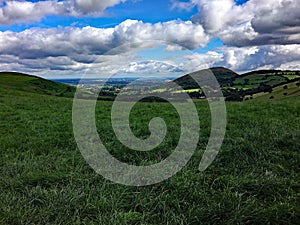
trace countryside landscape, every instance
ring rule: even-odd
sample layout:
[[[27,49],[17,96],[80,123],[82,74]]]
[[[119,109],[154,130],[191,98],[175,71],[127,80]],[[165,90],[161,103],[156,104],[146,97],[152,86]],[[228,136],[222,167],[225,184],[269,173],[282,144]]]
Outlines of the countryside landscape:
[[[161,183],[144,187],[132,187],[114,183],[105,179],[93,171],[85,161],[77,147],[72,131],[72,103],[75,87],[28,75],[5,72],[0,74],[1,117],[5,123],[1,123],[1,205],[1,224],[232,224],[296,224],[299,220],[299,163],[300,159],[299,150],[299,105],[299,72],[268,71],[237,75],[225,68],[212,69],[220,82],[225,95],[230,88],[237,87],[233,94],[242,94],[234,100],[226,101],[228,125],[223,145],[213,164],[204,172],[197,171],[197,166],[208,140],[210,129],[210,113],[206,99],[194,99],[202,127],[198,147],[192,159],[184,169],[171,178]],[[125,162],[139,165],[145,162],[159,162],[170,154],[178,142],[180,126],[179,119],[174,108],[168,102],[140,102],[133,108],[130,119],[132,131],[139,139],[149,136],[148,121],[156,115],[162,117],[168,125],[168,133],[163,143],[154,150],[147,152],[135,152],[123,146],[116,138],[110,122],[110,113],[113,102],[106,99],[97,101],[96,113],[98,133],[112,155]],[[188,90],[196,88],[188,75],[175,80]],[[253,93],[243,92],[252,88]]]
[[[0,0],[0,225],[246,225],[295,225],[300,223],[300,35],[300,3],[296,0],[68,0]]]

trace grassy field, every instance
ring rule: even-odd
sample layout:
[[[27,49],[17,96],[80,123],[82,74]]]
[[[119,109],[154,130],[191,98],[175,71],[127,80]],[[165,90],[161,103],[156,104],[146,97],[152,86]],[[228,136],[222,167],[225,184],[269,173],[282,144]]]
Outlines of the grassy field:
[[[272,89],[272,92],[262,92],[252,95],[253,99],[260,100],[268,101],[269,100],[281,100],[291,98],[291,99],[295,99],[300,97],[300,90],[299,81],[296,81],[294,82],[278,86]],[[246,98],[250,99],[250,95],[244,97]]]
[[[144,187],[130,187],[113,183],[96,174],[84,160],[77,148],[72,131],[72,99],[28,92],[1,86],[0,97],[0,224],[120,224],[297,224],[300,220],[300,150],[300,104],[299,97],[287,98],[283,100],[251,101],[239,103],[227,103],[228,117],[227,133],[221,151],[211,166],[204,172],[199,172],[197,168],[208,139],[210,119],[208,107],[206,101],[198,101],[196,105],[200,116],[201,132],[197,150],[192,159],[184,169],[170,179],[155,185]],[[132,111],[131,127],[137,136],[143,138],[149,135],[147,124],[152,116],[161,115],[165,120],[169,129],[165,140],[158,148],[146,153],[133,152],[121,145],[114,135],[110,122],[111,102],[99,101],[96,108],[97,126],[100,137],[112,154],[119,159],[128,163],[139,164],[146,161],[157,162],[169,155],[178,142],[180,126],[176,112],[173,107],[166,103],[138,103]]]
[[[55,82],[44,79],[38,77],[20,73],[4,72],[0,72],[0,88],[4,90],[19,90],[32,93],[37,93],[41,94],[58,96],[63,97],[73,97],[75,89],[74,87],[60,83]]]

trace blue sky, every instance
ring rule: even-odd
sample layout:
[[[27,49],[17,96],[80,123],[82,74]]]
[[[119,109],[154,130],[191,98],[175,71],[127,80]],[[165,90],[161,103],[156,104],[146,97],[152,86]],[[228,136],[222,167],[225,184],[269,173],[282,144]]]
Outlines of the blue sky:
[[[95,18],[87,16],[82,17],[62,16],[53,16],[49,15],[45,16],[42,20],[32,23],[27,23],[15,24],[11,26],[1,26],[1,30],[3,31],[8,29],[16,31],[20,31],[32,27],[41,27],[45,28],[61,26],[71,26],[82,27],[86,26],[101,27],[106,28],[115,26],[127,19],[140,20],[144,22],[154,23],[159,22],[164,22],[176,19],[189,20],[197,11],[195,6],[191,11],[176,9],[172,9],[172,1],[150,0],[138,0],[134,1],[128,1],[106,9],[106,15],[102,17],[97,17]],[[32,0],[29,2],[40,2],[37,0]]]
[[[100,77],[115,74],[122,74],[129,76],[177,76],[197,70],[217,66],[224,66],[240,73],[257,69],[299,69],[300,20],[299,13],[300,9],[297,0],[266,0],[262,2],[258,0],[164,0],[109,0],[105,1],[95,0],[39,0],[25,1],[14,0],[6,1],[0,0],[0,70],[25,72],[46,77],[78,77],[88,69],[92,76]]]

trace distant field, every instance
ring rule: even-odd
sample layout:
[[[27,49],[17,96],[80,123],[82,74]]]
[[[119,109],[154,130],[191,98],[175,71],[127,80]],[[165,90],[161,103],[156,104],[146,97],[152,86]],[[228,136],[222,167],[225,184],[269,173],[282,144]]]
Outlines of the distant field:
[[[274,88],[273,89],[271,93],[267,92],[263,92],[259,93],[253,95],[253,98],[259,100],[279,100],[289,98],[300,98],[300,86],[298,85],[296,85],[300,82],[298,81],[283,85],[281,85]],[[249,95],[244,97],[249,99],[250,97]]]
[[[235,79],[234,84],[239,85],[243,85],[256,86],[263,82],[270,85],[278,84],[279,83],[284,82],[287,80],[283,77],[274,75],[269,75],[251,74],[253,75],[246,76],[239,78]]]
[[[290,80],[295,80],[293,79],[299,78],[299,75],[283,75],[283,77],[285,77]]]
[[[217,79],[222,91],[226,101],[241,101],[248,98],[249,100],[249,96],[258,95],[264,95],[264,92],[269,92],[271,89],[283,84],[287,84],[295,81],[300,80],[300,71],[291,71],[269,70],[264,70],[254,71],[244,74],[240,75],[232,71],[225,68],[220,67],[218,68],[212,68],[209,72],[214,74],[215,78]],[[196,83],[194,77],[197,80],[201,80],[201,77],[205,76],[205,70],[201,70],[181,77],[174,81],[185,89],[187,93],[190,93],[191,97],[196,98],[205,97],[200,94],[195,94],[194,90],[200,86]]]
[[[3,83],[0,89],[0,224],[62,224],[66,225],[83,224],[228,224],[296,224],[300,221],[299,189],[300,185],[300,141],[300,111],[299,92],[293,94],[294,87],[291,83],[286,90],[281,87],[264,96],[254,96],[255,100],[238,103],[233,102],[227,103],[228,117],[227,133],[221,151],[211,166],[204,173],[197,170],[199,162],[208,140],[210,119],[208,106],[205,100],[196,102],[201,124],[201,134],[196,153],[187,166],[172,178],[159,184],[146,187],[129,187],[113,183],[96,174],[84,160],[76,146],[72,131],[72,99],[34,93],[10,87],[17,84],[18,79],[15,84]],[[112,102],[99,101],[96,108],[96,118],[99,135],[112,154],[122,161],[139,165],[148,162],[157,162],[169,155],[178,142],[180,126],[176,111],[168,103],[138,103],[133,109],[131,119],[131,128],[136,136],[143,138],[149,136],[148,123],[153,116],[163,116],[169,128],[165,141],[155,150],[144,153],[134,152],[126,148],[116,139],[110,123],[110,113]],[[269,95],[273,94],[278,100],[284,90],[291,97],[276,101],[269,101]]]
[[[177,91],[174,93],[179,93],[183,92],[187,93],[198,92],[200,91],[200,88],[195,88],[197,89],[190,89],[181,91]]]

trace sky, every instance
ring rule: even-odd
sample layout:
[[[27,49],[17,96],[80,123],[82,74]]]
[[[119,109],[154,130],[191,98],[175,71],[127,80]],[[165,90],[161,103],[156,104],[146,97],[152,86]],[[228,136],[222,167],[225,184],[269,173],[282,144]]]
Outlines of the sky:
[[[220,66],[226,67],[240,73],[262,69],[300,70],[300,5],[298,0],[150,0],[14,0],[6,1],[0,0],[0,71],[13,71],[27,73],[47,78],[80,78],[84,73],[91,77],[124,76],[128,77],[147,76],[174,77],[202,69]]]

